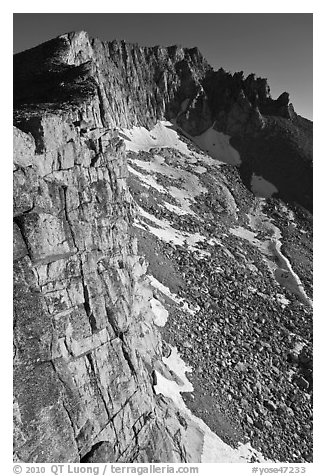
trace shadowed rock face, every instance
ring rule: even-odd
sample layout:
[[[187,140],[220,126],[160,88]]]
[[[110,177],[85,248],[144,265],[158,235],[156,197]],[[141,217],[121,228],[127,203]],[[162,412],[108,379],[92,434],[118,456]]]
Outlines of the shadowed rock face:
[[[148,48],[116,41],[105,43],[95,39],[90,39],[85,32],[61,36],[33,49],[16,55],[14,59],[15,77],[15,100],[17,104],[41,102],[49,102],[56,105],[66,101],[76,102],[88,95],[98,94],[101,104],[103,125],[108,126],[130,127],[136,125],[151,126],[166,114],[168,117],[175,116],[182,101],[189,96],[193,96],[199,87],[199,82],[210,68],[197,49],[184,49],[177,47],[162,48],[160,47]]]
[[[271,114],[290,118],[289,95],[285,92],[276,101],[272,100],[266,79],[256,78],[253,73],[245,79],[242,72],[233,75],[221,69],[215,73],[210,67],[197,48],[188,49],[175,46],[167,47],[142,47],[122,41],[102,42],[96,39],[90,39],[84,31],[64,35],[25,52],[17,54],[14,58],[15,80],[15,104],[22,104],[48,101],[55,104],[70,100],[75,102],[77,90],[81,97],[95,92],[97,85],[103,104],[104,116],[109,126],[113,124],[121,126],[142,125],[148,127],[164,116],[168,119],[175,118],[180,111],[180,107],[185,98],[189,101],[187,109],[192,110],[195,106],[197,115],[203,113],[203,108],[208,107],[209,125],[216,120],[221,112],[228,113],[234,104],[245,97],[248,108],[259,107],[263,114]],[[204,130],[203,126],[192,130],[195,136]]]
[[[253,171],[275,184],[281,195],[307,207],[311,207],[311,124],[295,114],[285,93],[275,101],[271,99],[266,80],[236,73],[232,75],[222,70],[214,72],[197,49],[184,49],[176,46],[147,48],[115,41],[108,43],[89,38],[85,31],[62,36],[14,57],[14,306],[15,459],[27,462],[95,462],[104,461],[165,462],[200,461],[200,455],[187,447],[187,425],[179,423],[174,405],[153,392],[153,369],[162,358],[162,345],[150,304],[153,296],[145,276],[146,266],[137,254],[137,245],[131,229],[134,218],[134,203],[128,191],[125,147],[116,130],[136,125],[151,128],[160,118],[175,119],[177,125],[188,134],[197,136],[211,126],[232,136],[231,141],[240,152],[242,160],[240,171],[242,179],[249,185]],[[202,443],[198,435],[198,449]]]

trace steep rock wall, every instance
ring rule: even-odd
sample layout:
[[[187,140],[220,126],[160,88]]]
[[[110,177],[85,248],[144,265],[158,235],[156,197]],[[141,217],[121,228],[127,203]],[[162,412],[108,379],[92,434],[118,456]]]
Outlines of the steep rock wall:
[[[255,108],[260,107],[264,114],[272,114],[290,118],[294,113],[292,109],[288,109],[289,95],[285,92],[275,102],[271,97],[266,79],[258,78],[253,74],[244,79],[242,71],[233,75],[222,70],[215,71],[210,67],[197,48],[182,48],[177,46],[163,47],[143,47],[121,41],[104,42],[90,38],[86,32],[78,32],[63,35],[25,52],[20,53],[14,56],[15,78],[15,98],[18,103],[25,102],[58,98],[62,101],[64,90],[69,89],[73,80],[82,81],[92,78],[96,80],[96,87],[99,94],[103,119],[108,126],[130,127],[136,125],[152,127],[158,119],[178,117],[178,121],[188,133],[195,135],[210,127],[217,119],[221,128],[231,129],[227,115],[238,102],[247,113],[241,123],[243,129],[247,128],[251,113],[255,115]],[[264,124],[262,118],[255,126],[259,130]]]
[[[115,132],[104,127],[101,120],[99,99],[94,98],[80,106],[80,110],[57,113],[29,113],[22,122],[27,133],[14,127],[14,329],[15,459],[27,462],[129,461],[184,461],[190,458],[182,443],[182,428],[170,403],[154,394],[152,372],[156,362],[161,360],[161,340],[155,328],[150,303],[152,295],[144,276],[146,265],[137,254],[137,244],[129,230],[133,217],[133,204],[126,185],[127,174],[124,145]],[[89,131],[83,131],[77,124],[81,117],[89,124]]]
[[[167,47],[142,47],[122,41],[103,42],[89,37],[86,32],[66,34],[30,50],[14,55],[14,88],[15,104],[19,108],[47,106],[45,110],[58,108],[63,103],[71,105],[83,101],[91,96],[99,97],[99,104],[103,125],[110,128],[140,126],[151,128],[160,118],[172,119],[186,133],[196,137],[212,127],[231,136],[233,145],[240,153],[242,160],[240,171],[242,179],[249,189],[253,174],[261,176],[275,185],[281,197],[288,201],[295,201],[311,210],[312,205],[312,123],[296,114],[287,93],[283,93],[276,100],[272,100],[267,80],[251,74],[245,78],[242,72],[232,74],[220,69],[214,72],[197,48],[188,49],[175,46]]]
[[[109,43],[89,38],[86,32],[80,32],[63,35],[28,51],[15,55],[14,59],[15,81],[14,86],[16,104],[42,102],[61,103],[63,99],[67,100],[72,99],[72,92],[76,95],[76,89],[82,84],[86,95],[92,90],[98,94],[104,125],[110,127],[130,127],[136,125],[151,127],[164,116],[175,117],[183,100],[190,96],[195,95],[206,72],[211,69],[200,53],[197,48],[189,49],[174,46],[166,48],[160,47],[149,48],[123,42],[114,41]]]

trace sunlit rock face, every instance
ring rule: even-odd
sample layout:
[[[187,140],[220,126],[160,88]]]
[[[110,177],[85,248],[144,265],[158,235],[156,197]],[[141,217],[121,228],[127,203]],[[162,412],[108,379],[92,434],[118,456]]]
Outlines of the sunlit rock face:
[[[173,416],[174,409],[162,409],[153,391],[152,372],[155,361],[161,359],[161,340],[154,324],[158,311],[152,307],[154,299],[145,277],[146,265],[138,259],[136,241],[129,229],[134,217],[134,207],[126,183],[127,174],[124,144],[117,134],[101,125],[98,102],[92,100],[82,112],[33,113],[26,118],[25,129],[31,124],[32,135],[14,129],[14,253],[15,357],[14,376],[15,388],[16,458],[22,461],[54,462],[101,461],[182,461],[186,458],[174,441],[175,434],[181,429],[175,423],[175,431],[169,435],[164,424],[166,410]],[[92,132],[83,132],[76,124],[82,115]],[[155,436],[155,448],[150,449],[150,442]]]
[[[215,389],[209,388],[202,404],[208,417],[206,424],[182,404],[181,391],[192,391],[184,376],[184,367],[172,344],[187,353],[192,345],[194,359],[201,364],[199,375],[216,355],[217,308],[224,317],[225,299],[243,299],[239,283],[263,283],[264,291],[276,296],[270,307],[279,316],[291,300],[282,294],[266,269],[257,269],[257,253],[272,243],[274,235],[261,242],[258,234],[277,233],[272,259],[281,261],[270,269],[287,272],[309,315],[310,302],[298,277],[280,251],[281,235],[270,223],[272,206],[263,211],[265,197],[279,197],[295,201],[307,208],[311,206],[311,170],[310,123],[295,114],[285,93],[274,102],[265,79],[212,70],[197,48],[165,47],[142,47],[119,41],[102,42],[82,32],[63,35],[14,57],[14,162],[14,378],[15,460],[26,462],[191,462],[264,461],[264,456],[245,445],[235,452],[224,440],[235,445],[245,439],[239,428],[235,434],[224,421],[220,434],[216,429],[215,406],[209,403]],[[251,337],[252,309],[248,313],[245,325],[237,323],[232,306],[227,317]],[[311,387],[309,344],[303,343],[309,364],[300,385]],[[251,271],[250,279],[238,264],[245,251]],[[285,316],[295,327],[301,303]],[[205,342],[200,348],[192,332],[198,325]],[[308,261],[304,268],[296,267],[298,274],[309,282]],[[235,291],[230,289],[232,269],[237,275]],[[175,337],[176,342],[161,340],[164,333]],[[206,381],[219,387],[211,374]],[[283,218],[291,214],[286,207],[281,213]],[[177,315],[178,319],[175,329],[169,327]],[[184,334],[183,322],[192,327]],[[209,370],[219,372],[218,363]],[[233,347],[242,349],[240,340]],[[269,452],[267,458],[278,458]],[[283,276],[280,283],[290,281]]]
[[[245,78],[242,72],[232,74],[223,70],[213,71],[197,48],[188,49],[175,46],[165,47],[143,47],[121,41],[104,42],[91,38],[84,32],[63,35],[28,51],[14,56],[14,97],[16,105],[45,103],[53,109],[63,102],[72,105],[96,96],[98,102],[99,118],[104,128],[143,126],[151,129],[159,119],[173,120],[186,133],[192,136],[200,135],[210,127],[231,136],[244,162],[240,170],[243,180],[249,188],[252,173],[263,176],[277,187],[281,196],[288,200],[294,200],[305,207],[312,208],[312,129],[311,122],[296,115],[287,93],[283,93],[276,100],[272,99],[267,81],[252,74]],[[254,135],[255,144],[251,139]]]

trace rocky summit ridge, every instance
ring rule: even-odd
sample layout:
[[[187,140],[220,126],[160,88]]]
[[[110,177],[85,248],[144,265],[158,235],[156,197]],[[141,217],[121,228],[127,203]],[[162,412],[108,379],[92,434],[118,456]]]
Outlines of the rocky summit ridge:
[[[296,114],[287,92],[273,100],[266,79],[212,69],[197,48],[165,47],[143,47],[121,41],[104,42],[89,37],[86,32],[69,33],[14,56],[14,444],[15,460],[29,462],[200,462],[311,461],[312,374],[312,123]]]

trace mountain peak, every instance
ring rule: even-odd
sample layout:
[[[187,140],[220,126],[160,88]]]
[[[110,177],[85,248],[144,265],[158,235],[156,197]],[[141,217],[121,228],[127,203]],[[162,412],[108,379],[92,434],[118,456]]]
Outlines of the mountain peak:
[[[103,42],[82,31],[65,34],[14,57],[14,307],[15,461],[46,463],[81,462],[164,463],[311,461],[312,343],[312,251],[311,247],[312,169],[312,124],[296,115],[285,92],[273,101],[266,78],[212,69],[197,48],[167,47],[145,47],[118,40]]]

